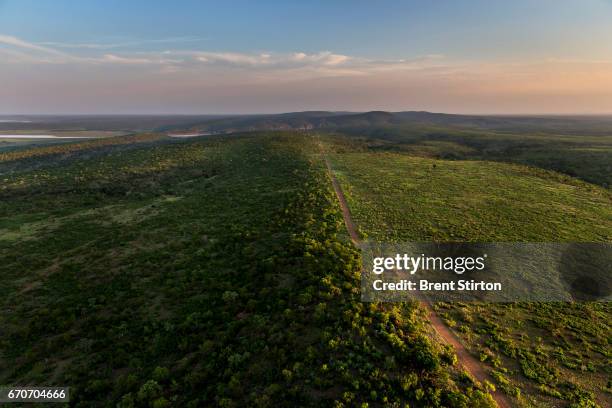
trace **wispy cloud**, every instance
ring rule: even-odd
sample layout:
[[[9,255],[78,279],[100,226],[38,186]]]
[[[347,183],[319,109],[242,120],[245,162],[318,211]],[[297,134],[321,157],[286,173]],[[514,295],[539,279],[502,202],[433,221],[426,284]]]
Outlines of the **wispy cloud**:
[[[0,34],[0,44],[36,51],[40,52],[56,54],[61,54],[60,52],[52,48],[50,48],[39,45],[25,41],[13,36],[5,35]]]
[[[111,64],[130,65],[139,64],[162,65],[179,63],[181,61],[164,58],[161,53],[148,53],[146,56],[141,53],[128,53],[116,54],[106,53],[102,54],[84,55],[77,53],[58,50],[48,45],[43,45],[26,41],[13,36],[5,35],[0,35],[0,53],[8,57],[4,62],[11,63],[65,64]]]
[[[219,52],[209,52],[194,51],[190,52],[179,52],[175,53],[195,60],[204,64],[218,64],[236,67],[255,68],[259,67],[268,68],[292,68],[319,65],[317,66],[337,66],[348,63],[353,59],[349,56],[337,54],[327,51],[311,54],[300,52],[282,54],[276,53],[261,53],[257,54],[241,53]],[[171,51],[167,54],[173,54]]]
[[[115,53],[90,54],[79,53],[77,49],[102,50],[140,45],[147,43],[169,43],[202,40],[198,38],[182,37],[164,39],[110,44],[86,43],[70,43],[49,42],[33,43],[8,35],[0,35],[0,46],[5,45],[4,49],[18,50],[24,55],[28,55],[31,62],[36,61],[43,63],[103,62],[112,63],[126,63],[126,62],[159,64],[183,62],[187,64],[199,63],[212,65],[217,64],[224,64],[236,67],[269,67],[273,68],[284,67],[293,68],[303,66],[321,66],[328,67],[365,66],[375,64],[388,65],[413,64],[415,60],[376,61],[325,51],[309,54],[303,52],[283,53],[274,53],[270,52],[256,53],[221,52],[190,50],[139,51]],[[167,56],[178,56],[182,58],[180,61],[168,60]],[[420,60],[430,60],[435,57],[425,56]],[[65,50],[73,48],[72,52]],[[434,56],[439,59],[444,57]]]
[[[68,49],[80,49],[103,50],[121,48],[137,47],[139,46],[155,44],[174,44],[200,42],[207,41],[207,38],[199,37],[173,37],[169,38],[155,39],[108,43],[79,43],[57,42],[39,42],[38,45],[45,46]]]
[[[0,34],[0,52],[9,57],[5,62],[15,62],[20,63],[24,62],[37,63],[60,63],[72,61],[77,58],[67,53],[63,52],[51,47],[44,46],[29,42],[13,36]]]
[[[65,111],[96,111],[100,105],[133,112],[133,105],[159,112],[172,105],[172,111],[244,112],[313,109],[423,109],[462,112],[597,112],[612,111],[612,61],[589,59],[564,58],[502,62],[493,60],[458,60],[436,54],[392,59],[377,59],[328,51],[309,53],[298,50],[294,52],[233,52],[190,50],[173,47],[160,51],[142,51],[147,48],[123,49],[123,44],[81,44],[71,47],[49,42],[34,43],[9,35],[0,35],[0,110],[11,111],[45,110],[44,106],[64,106]]]
[[[221,52],[173,49],[161,51],[102,52],[96,53],[107,49],[134,46],[145,42],[138,42],[107,44],[82,43],[74,44],[51,42],[33,43],[8,35],[0,35],[0,52],[6,56],[4,63],[57,64],[84,64],[149,65],[160,72],[173,73],[183,70],[238,69],[256,70],[259,79],[265,70],[271,73],[277,73],[283,69],[301,77],[307,73],[326,76],[331,75],[347,75],[362,74],[360,67],[364,69],[371,62],[327,51],[309,54],[303,52],[285,53],[273,53],[269,52],[255,53]],[[197,38],[171,38],[145,41],[146,43],[166,43],[195,41]],[[87,49],[86,53],[79,52],[80,49]]]
[[[101,62],[105,62],[119,64],[150,64],[154,62],[150,59],[144,58],[136,58],[124,57],[111,54],[106,54],[98,60]]]

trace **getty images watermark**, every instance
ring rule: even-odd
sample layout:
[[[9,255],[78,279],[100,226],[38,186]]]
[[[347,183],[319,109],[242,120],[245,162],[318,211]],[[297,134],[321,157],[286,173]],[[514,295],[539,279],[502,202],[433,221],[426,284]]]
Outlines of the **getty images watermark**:
[[[388,244],[370,242],[363,244],[362,301],[402,301],[426,298],[433,301],[478,301],[501,302],[528,301],[610,301],[612,297],[612,245],[599,243],[450,243],[416,243]]]

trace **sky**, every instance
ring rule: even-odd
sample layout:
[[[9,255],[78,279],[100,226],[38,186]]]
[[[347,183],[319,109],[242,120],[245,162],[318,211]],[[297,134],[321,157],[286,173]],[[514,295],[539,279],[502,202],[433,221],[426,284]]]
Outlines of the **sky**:
[[[419,110],[455,113],[508,114],[612,114],[612,0],[522,0],[290,1],[138,1],[0,0],[0,114],[118,113],[185,114],[268,113],[309,110],[388,111]]]

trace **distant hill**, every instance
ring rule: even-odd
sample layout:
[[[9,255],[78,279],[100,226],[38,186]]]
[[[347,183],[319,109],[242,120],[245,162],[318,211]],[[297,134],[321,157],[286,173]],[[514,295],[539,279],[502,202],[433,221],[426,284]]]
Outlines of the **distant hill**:
[[[608,135],[612,130],[612,116],[511,116],[463,115],[436,113],[421,111],[391,112],[375,111],[355,113],[349,112],[307,111],[278,114],[238,116],[208,119],[198,122],[194,121],[188,125],[189,130],[230,133],[235,132],[266,130],[298,130],[331,129],[384,128],[397,128],[415,126],[426,126],[489,130],[500,132],[534,132],[538,133]],[[179,129],[186,129],[184,122],[158,130]]]
[[[94,130],[155,131],[162,132],[191,131],[224,133],[267,130],[310,130],[314,129],[351,130],[353,134],[363,130],[366,134],[373,129],[392,129],[404,133],[414,129],[437,128],[430,130],[453,129],[482,130],[500,132],[535,133],[577,135],[612,135],[612,116],[543,116],[463,115],[414,111],[392,112],[381,111],[359,112],[331,111],[305,111],[276,114],[230,115],[42,115],[0,116],[0,130]]]

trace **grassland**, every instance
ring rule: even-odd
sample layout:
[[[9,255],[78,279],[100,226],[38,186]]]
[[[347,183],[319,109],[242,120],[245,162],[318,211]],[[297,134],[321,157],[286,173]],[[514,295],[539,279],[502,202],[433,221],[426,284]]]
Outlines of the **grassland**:
[[[492,161],[523,164],[557,172],[608,188],[612,185],[612,137],[608,132],[598,131],[593,134],[570,133],[566,133],[538,130],[527,132],[510,129],[500,130],[416,124],[347,129],[341,131],[346,134],[364,138],[371,149],[382,151],[399,152],[422,157],[450,160]]]
[[[528,167],[495,162],[439,160],[395,153],[349,152],[333,156],[335,173],[349,194],[349,204],[355,219],[374,240],[386,240],[500,242],[509,241],[546,242],[580,241],[591,242],[609,242],[612,238],[612,213],[610,206],[612,195],[608,190],[556,173]]]
[[[608,242],[612,241],[612,195],[609,190],[559,173],[521,165],[487,161],[443,160],[397,151],[396,147],[382,152],[380,144],[371,140],[362,143],[344,138],[327,138],[327,149],[348,200],[353,217],[364,237],[385,242],[426,241],[510,242],[514,241],[551,242],[575,241]],[[513,398],[517,406],[540,406],[605,407],[611,404],[609,324],[612,311],[608,303],[541,304],[536,303],[496,304],[440,303],[436,307],[439,313],[461,338],[468,348],[487,365],[499,388]]]
[[[347,242],[340,212],[313,139],[295,134],[261,134],[178,140],[151,134],[58,145],[10,152],[0,156],[0,331],[0,384],[70,385],[73,406],[165,407],[320,406],[410,406],[487,407],[493,403],[486,392],[456,368],[453,351],[432,341],[418,305],[363,304],[359,300],[359,255]]]

